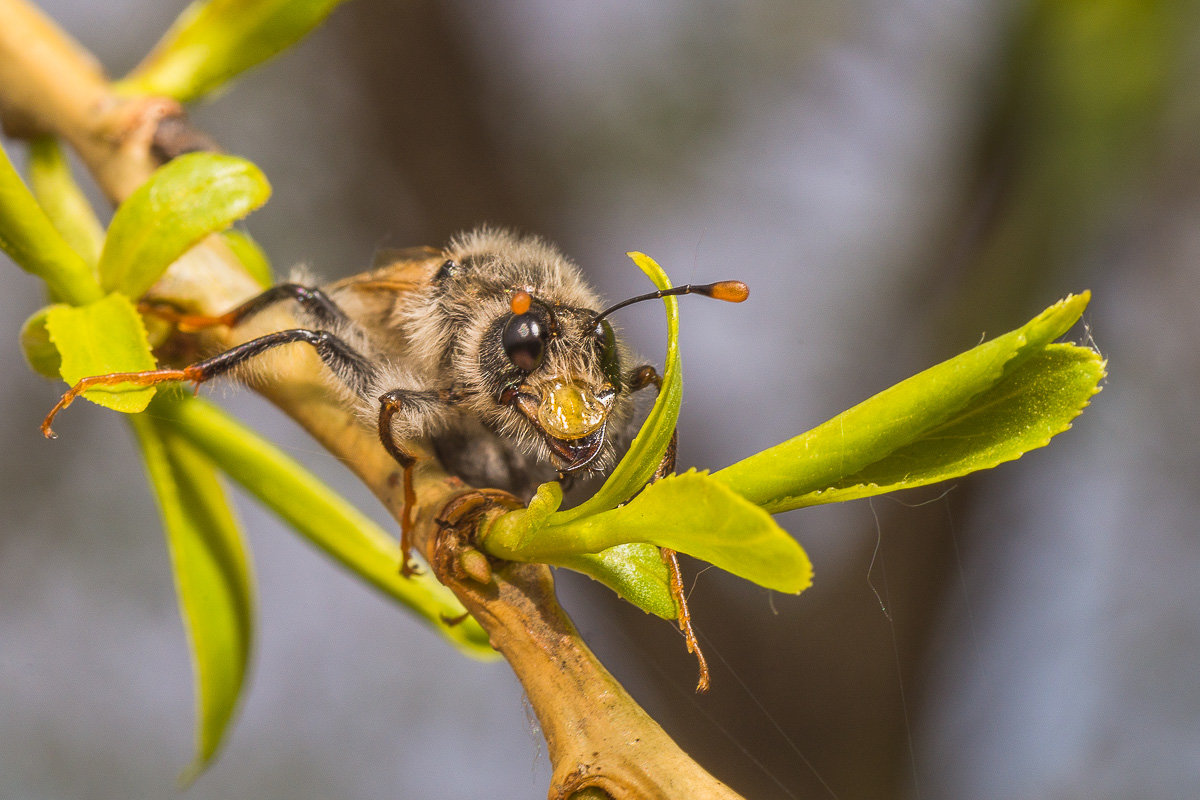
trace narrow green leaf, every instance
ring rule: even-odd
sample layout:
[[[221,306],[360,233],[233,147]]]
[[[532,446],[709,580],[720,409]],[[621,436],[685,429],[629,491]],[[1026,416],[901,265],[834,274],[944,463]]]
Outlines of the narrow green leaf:
[[[266,288],[274,285],[275,281],[268,256],[249,234],[236,228],[232,228],[223,232],[222,237],[249,274],[261,287]]]
[[[834,486],[911,445],[930,432],[953,421],[957,415],[970,415],[973,401],[1016,372],[1025,361],[1042,352],[1049,342],[1066,332],[1080,317],[1091,294],[1085,293],[1062,300],[1024,326],[982,344],[891,387],[808,432],[752,456],[718,472],[712,476],[752,502],[776,512],[795,507],[796,499]],[[931,474],[937,474],[941,468],[931,463]]]
[[[150,480],[157,498],[167,536],[183,622],[191,644],[197,708],[197,735],[195,759],[183,778],[188,782],[208,765],[218,749],[236,709],[245,678],[251,646],[254,608],[252,572],[242,536],[210,462],[174,431],[146,416],[130,417],[142,449]]]
[[[174,261],[206,235],[220,231],[265,203],[270,194],[270,186],[259,169],[244,159],[222,154],[198,152],[183,155],[162,166],[118,208],[111,222],[98,267],[102,285],[108,290],[121,292],[135,299],[145,293]]]
[[[46,324],[50,308],[43,308],[36,312],[25,321],[20,332],[20,341],[24,357],[31,369],[45,377],[55,380],[60,379],[61,358],[57,349],[51,340]]]
[[[1067,344],[1052,344],[1027,359],[990,390],[981,395],[946,422],[856,474],[844,478],[828,488],[767,504],[766,509],[772,512],[825,503],[855,499],[936,483],[993,467],[1048,444],[1052,437],[1070,428],[1072,420],[1084,410],[1105,374],[1104,360],[1093,349]]]
[[[585,516],[607,510],[628,499],[650,480],[660,463],[674,433],[682,397],[681,369],[678,348],[678,302],[675,296],[662,297],[666,312],[668,344],[661,390],[652,409],[626,454],[614,469],[597,493],[580,505],[568,510],[554,513],[548,519],[549,525],[562,525]],[[671,281],[655,261],[640,252],[629,252],[629,256],[659,289],[671,289]]]
[[[142,319],[127,296],[115,293],[85,306],[54,305],[47,310],[46,327],[50,338],[61,356],[60,375],[71,386],[83,377],[118,372],[132,372],[155,369],[156,362],[150,349]],[[92,402],[125,413],[137,413],[143,410],[155,394],[155,387],[136,387],[129,384],[91,388],[83,396]]]
[[[670,590],[670,576],[659,547],[644,543],[630,543],[613,547],[594,554],[584,553],[559,557],[549,563],[585,574],[607,586],[623,599],[647,612],[669,620],[677,619],[677,609]]]
[[[4,150],[0,146],[0,247],[24,270],[44,280],[55,297],[72,304],[81,305],[100,299],[103,294],[88,264],[63,238],[18,175]]]
[[[299,40],[324,20],[344,0],[195,0],[178,18],[149,56],[127,77],[117,84],[119,90],[135,93],[168,96],[184,102],[191,102],[219,88],[242,72],[268,59]]]
[[[764,511],[704,473],[690,471],[680,475],[669,476],[646,486],[633,500],[623,506],[560,525],[545,526],[523,542],[519,550],[495,552],[489,540],[489,549],[501,557],[514,560],[550,563],[581,553],[596,553],[621,544],[643,542],[684,552],[765,587],[796,594],[811,584],[812,568],[802,548]]]
[[[63,239],[92,267],[97,263],[104,239],[104,230],[84,194],[72,176],[69,164],[57,141],[51,137],[42,137],[30,143],[29,178],[32,192]]]
[[[451,592],[426,573],[407,580],[399,575],[400,554],[397,542],[371,521],[288,456],[200,398],[162,396],[154,404],[153,413],[160,418],[309,541],[367,583],[409,608],[464,652],[477,658],[488,659],[497,657],[484,631],[472,617],[455,626],[448,626],[443,620],[461,615],[464,610]]]

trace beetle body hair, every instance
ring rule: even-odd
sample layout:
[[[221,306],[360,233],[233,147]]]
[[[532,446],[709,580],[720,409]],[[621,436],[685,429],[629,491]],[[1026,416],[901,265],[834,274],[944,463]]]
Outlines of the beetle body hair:
[[[506,489],[522,497],[529,497],[538,484],[555,476],[551,450],[538,426],[513,406],[499,401],[506,387],[518,386],[533,397],[545,392],[550,382],[568,379],[590,386],[611,386],[616,391],[605,423],[602,445],[585,472],[607,472],[628,440],[635,406],[627,380],[635,358],[617,336],[612,343],[616,370],[604,368],[592,321],[602,306],[576,265],[546,240],[494,228],[482,228],[457,236],[442,252],[429,254],[428,279],[386,296],[363,297],[361,280],[349,279],[326,288],[331,298],[347,314],[348,322],[333,326],[333,332],[355,346],[371,364],[367,386],[353,398],[364,421],[373,424],[378,417],[380,396],[398,389],[410,393],[413,400],[392,417],[392,434],[399,439],[430,439],[444,467],[470,483]],[[554,318],[555,331],[546,343],[544,358],[535,370],[523,373],[506,355],[500,339],[504,323],[513,316],[512,300],[515,290],[530,293],[539,314]],[[348,375],[338,374],[338,384],[353,384]]]

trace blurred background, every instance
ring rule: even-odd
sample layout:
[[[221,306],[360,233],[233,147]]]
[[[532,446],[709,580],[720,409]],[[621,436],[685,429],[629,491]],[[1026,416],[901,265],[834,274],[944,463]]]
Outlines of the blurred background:
[[[436,243],[480,221],[516,226],[559,242],[610,299],[645,290],[625,250],[649,252],[680,282],[740,277],[754,288],[745,307],[683,301],[684,396],[680,465],[717,468],[803,431],[891,383],[1025,321],[1069,291],[1095,292],[1082,331],[1110,360],[1111,379],[1070,433],[1014,464],[923,492],[791,513],[781,520],[811,554],[817,581],[801,597],[781,597],[690,561],[692,610],[715,673],[712,693],[694,696],[694,664],[676,631],[579,576],[559,574],[563,603],[607,665],[676,739],[713,773],[750,798],[1183,798],[1200,788],[1200,550],[1196,392],[1200,384],[1200,4],[1183,0],[787,0],[481,4],[457,0],[353,0],[303,43],[193,113],[200,126],[266,170],[276,194],[247,224],[281,272],[299,262],[330,279],[363,270],[376,247]],[[170,797],[192,751],[193,686],[163,538],[129,433],[117,415],[91,406],[71,410],[55,443],[42,441],[36,425],[61,390],[26,370],[16,340],[21,321],[43,303],[39,284],[9,266],[0,306],[0,492],[0,796],[28,798]],[[307,547],[251,502],[240,502],[259,580],[257,655],[243,707],[221,758],[187,793],[189,798],[543,797],[550,773],[543,743],[505,664],[475,664]],[[120,76],[149,49],[185,3],[150,0],[45,0],[45,9]],[[371,497],[288,421],[250,393],[227,387],[214,395],[381,518]],[[648,307],[618,320],[638,351],[661,363],[662,316]]]

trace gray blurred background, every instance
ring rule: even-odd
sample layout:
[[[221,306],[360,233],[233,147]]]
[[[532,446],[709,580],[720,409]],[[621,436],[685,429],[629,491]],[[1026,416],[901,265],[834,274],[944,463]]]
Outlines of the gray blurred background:
[[[778,596],[691,562],[693,612],[714,669],[714,691],[693,696],[694,666],[676,632],[575,575],[561,579],[563,602],[606,663],[699,762],[750,798],[1185,798],[1200,792],[1200,550],[1196,395],[1200,331],[1200,7],[1184,0],[892,0],[598,3],[353,0],[307,41],[193,113],[201,126],[267,171],[276,195],[247,225],[281,270],[301,261],[330,279],[364,269],[375,247],[435,243],[482,220],[545,234],[580,261],[604,295],[618,299],[646,288],[623,251],[643,249],[681,282],[741,277],[755,290],[745,307],[683,301],[685,392],[680,465],[717,468],[804,430],[903,377],[1021,323],[1069,291],[1094,290],[1086,332],[1110,360],[1111,379],[1072,431],[1020,462],[928,491],[788,514],[781,521],[811,553],[817,582],[799,598]],[[27,371],[15,340],[22,320],[43,303],[39,284],[7,265],[0,317],[3,526],[0,530],[0,796],[18,798],[171,797],[193,746],[192,676],[157,517],[130,436],[118,416],[91,406],[71,410],[55,443],[42,441],[36,425],[60,390]],[[505,665],[474,663],[314,553],[251,502],[239,502],[259,578],[258,647],[243,710],[220,759],[187,793],[190,798],[542,798],[550,772],[539,734]],[[117,75],[133,66],[184,4],[154,0],[54,0],[45,7]],[[244,391],[215,389],[214,395],[385,521],[347,473],[266,404]],[[638,350],[661,361],[661,314],[649,307],[619,320]]]

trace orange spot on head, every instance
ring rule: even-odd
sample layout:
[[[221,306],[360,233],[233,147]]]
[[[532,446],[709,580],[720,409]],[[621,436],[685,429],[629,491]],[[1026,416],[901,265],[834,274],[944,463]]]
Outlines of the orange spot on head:
[[[518,290],[514,292],[511,301],[511,309],[513,314],[518,315],[522,315],[528,312],[531,306],[532,301],[532,297],[529,292],[522,290]]]

